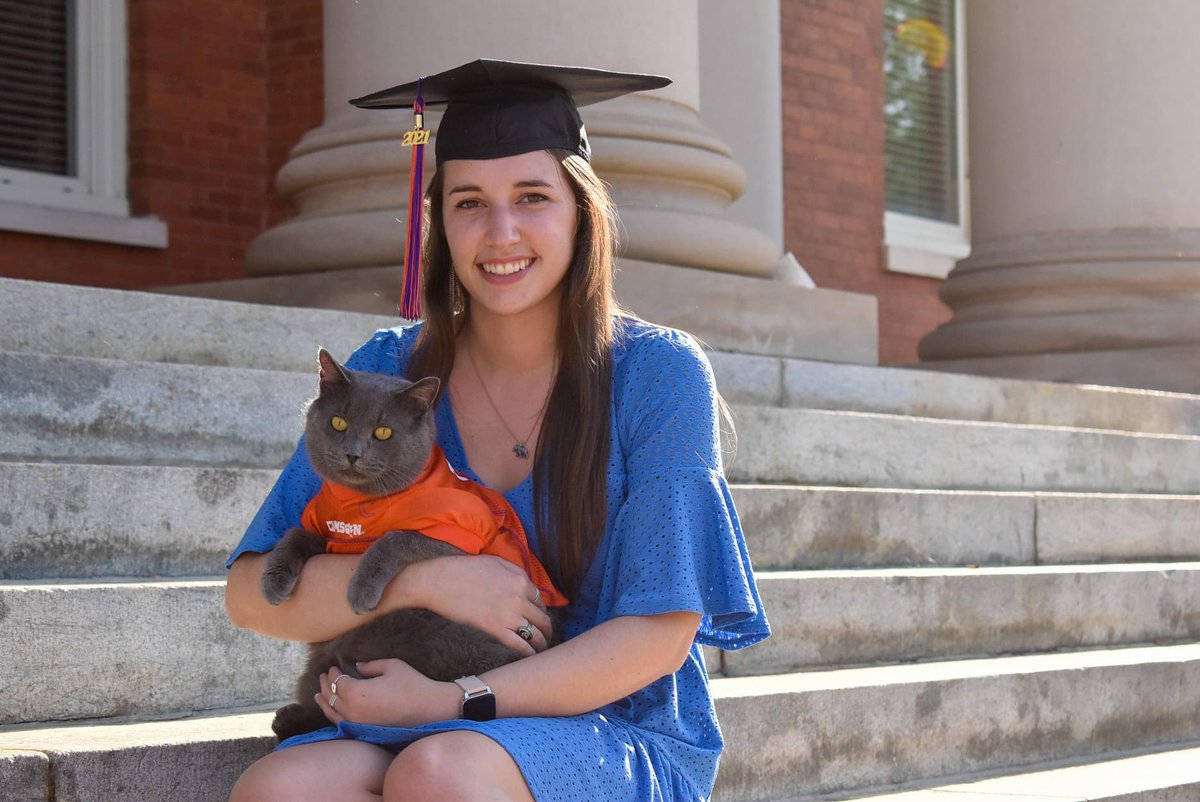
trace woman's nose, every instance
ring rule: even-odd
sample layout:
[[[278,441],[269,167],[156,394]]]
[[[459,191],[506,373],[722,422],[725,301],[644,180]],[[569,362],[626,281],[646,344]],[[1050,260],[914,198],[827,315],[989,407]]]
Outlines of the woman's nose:
[[[487,230],[488,245],[507,245],[517,242],[520,237],[515,217],[510,210],[502,208],[492,209],[489,215]]]

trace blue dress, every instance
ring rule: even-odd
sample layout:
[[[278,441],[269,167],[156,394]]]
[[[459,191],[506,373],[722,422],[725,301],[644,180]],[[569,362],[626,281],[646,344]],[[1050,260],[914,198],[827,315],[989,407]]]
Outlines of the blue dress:
[[[692,611],[702,613],[701,628],[681,670],[594,712],[570,717],[510,718],[484,722],[453,720],[412,728],[388,728],[346,722],[287,740],[280,747],[336,738],[355,738],[397,749],[428,734],[453,730],[478,731],[500,743],[518,764],[537,802],[575,802],[579,800],[627,800],[644,802],[709,799],[723,745],[700,645],[740,650],[770,635],[740,527],[722,471],[715,386],[709,361],[689,334],[619,317],[614,345],[607,530],[562,629],[566,639],[616,616]],[[245,552],[268,552],[287,529],[299,523],[301,511],[320,485],[301,443],[228,562]],[[419,327],[380,330],[346,362],[350,369],[403,375]],[[447,397],[436,410],[439,443],[452,464],[478,481],[468,464]],[[540,555],[531,480],[505,494],[523,521],[533,550]]]

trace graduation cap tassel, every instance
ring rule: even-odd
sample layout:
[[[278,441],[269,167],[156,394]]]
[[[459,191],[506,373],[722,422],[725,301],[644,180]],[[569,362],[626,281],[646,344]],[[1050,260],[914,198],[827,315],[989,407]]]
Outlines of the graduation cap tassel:
[[[425,106],[418,81],[417,94],[413,104],[414,118],[414,130],[405,132],[402,142],[403,147],[412,147],[410,174],[409,203],[403,289],[399,312],[401,317],[410,320],[419,319],[421,312],[421,281],[423,202],[423,159],[424,145],[429,141],[429,132],[423,125],[424,110]]]

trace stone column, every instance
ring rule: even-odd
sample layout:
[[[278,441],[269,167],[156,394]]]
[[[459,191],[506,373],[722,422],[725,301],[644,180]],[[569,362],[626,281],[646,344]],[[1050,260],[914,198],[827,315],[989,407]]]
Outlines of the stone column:
[[[942,297],[954,313],[952,320],[922,340],[920,354],[930,367],[998,375],[1200,392],[1200,161],[1195,158],[1200,105],[1194,77],[1200,73],[1200,52],[1194,32],[1200,28],[1200,4],[1186,0],[1054,0],[973,0],[966,11],[973,255],[958,264],[943,286]]]
[[[251,277],[397,265],[402,258],[406,197],[409,153],[398,145],[401,133],[411,126],[411,111],[366,111],[350,107],[346,99],[452,67],[477,57],[573,64],[670,75],[676,83],[664,90],[582,109],[592,139],[596,171],[610,183],[622,215],[625,258],[755,276],[772,276],[781,253],[771,238],[754,228],[728,219],[723,212],[743,191],[746,177],[727,146],[700,122],[696,0],[578,2],[461,0],[420,3],[327,1],[325,5],[326,122],[303,138],[278,177],[279,189],[295,201],[300,215],[261,235],[249,249],[246,266]],[[432,148],[428,148],[426,170],[432,171]]]

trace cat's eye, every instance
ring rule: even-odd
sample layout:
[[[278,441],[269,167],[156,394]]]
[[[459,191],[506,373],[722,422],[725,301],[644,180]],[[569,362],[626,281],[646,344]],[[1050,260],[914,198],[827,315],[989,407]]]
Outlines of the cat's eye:
[[[343,432],[348,429],[348,422],[343,418],[339,416],[332,416],[330,423],[331,427],[336,431]]]
[[[393,434],[393,430],[390,428],[382,425],[374,430],[373,434],[376,439],[381,441],[385,441],[391,438]]]

